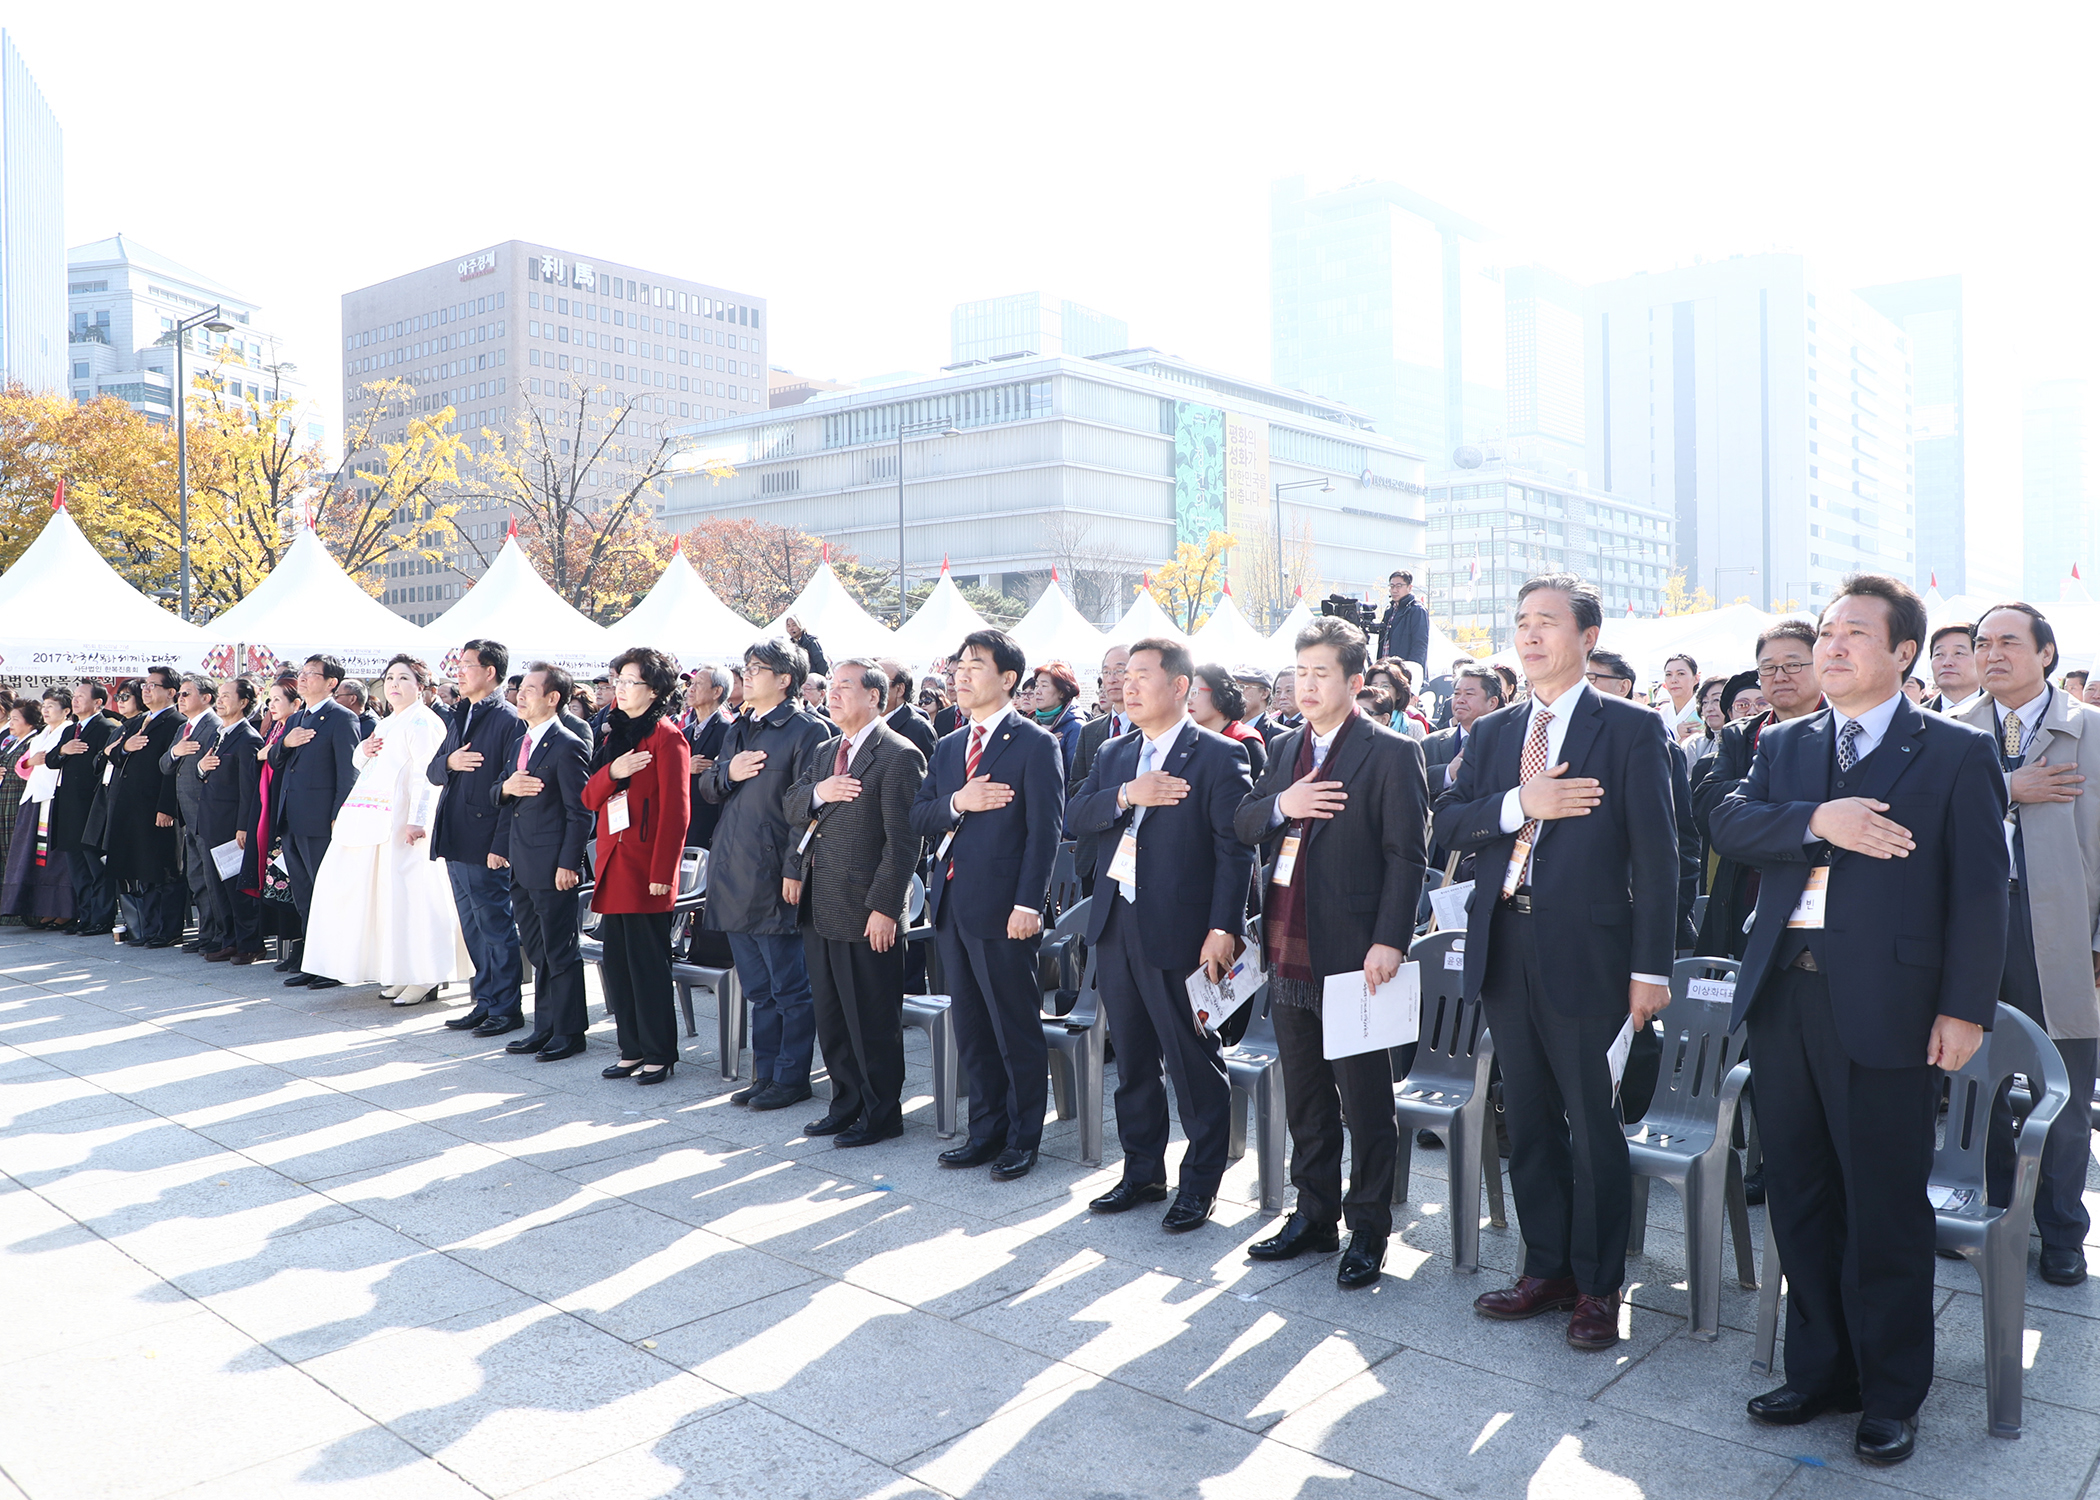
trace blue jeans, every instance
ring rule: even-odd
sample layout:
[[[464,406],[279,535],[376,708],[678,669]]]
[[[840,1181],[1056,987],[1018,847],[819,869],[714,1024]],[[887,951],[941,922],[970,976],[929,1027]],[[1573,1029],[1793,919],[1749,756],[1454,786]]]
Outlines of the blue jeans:
[[[461,923],[464,942],[476,970],[470,987],[474,1003],[493,1019],[510,1019],[522,1016],[520,943],[512,912],[510,869],[495,870],[461,861],[447,861],[447,870]]]
[[[751,1038],[754,1060],[752,1077],[755,1087],[772,1081],[792,1088],[808,1086],[816,1031],[814,1010],[802,939],[799,934],[727,934],[742,992],[752,1005]]]

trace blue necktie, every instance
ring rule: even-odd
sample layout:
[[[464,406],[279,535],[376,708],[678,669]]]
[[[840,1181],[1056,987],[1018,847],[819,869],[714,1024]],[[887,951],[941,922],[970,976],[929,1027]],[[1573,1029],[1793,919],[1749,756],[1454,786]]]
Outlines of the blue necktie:
[[[1154,744],[1149,738],[1143,742],[1137,775],[1141,777],[1153,770]],[[1135,902],[1135,880],[1119,884],[1119,895],[1125,902]],[[1143,821],[1147,808],[1141,805],[1134,808],[1131,829],[1133,834]]]

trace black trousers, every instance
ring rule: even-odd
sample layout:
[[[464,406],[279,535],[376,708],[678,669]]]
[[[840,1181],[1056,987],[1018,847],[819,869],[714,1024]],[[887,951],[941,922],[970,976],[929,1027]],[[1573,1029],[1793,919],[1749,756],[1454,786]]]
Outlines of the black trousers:
[[[142,934],[146,941],[179,941],[183,934],[187,904],[187,889],[183,873],[176,869],[151,882],[139,881],[136,896]]]
[[[316,875],[331,841],[330,834],[309,835],[286,832],[281,839],[289,885],[303,925],[311,924],[311,905]]]
[[[887,953],[877,953],[868,942],[824,939],[812,925],[802,929],[817,1041],[832,1086],[831,1117],[856,1120],[869,1130],[886,1131],[900,1122],[904,1066],[901,1015],[904,991],[905,955],[901,931]]]
[[[1814,1395],[1859,1385],[1867,1416],[1907,1419],[1914,1415],[1929,1389],[1933,1371],[1935,1222],[1927,1194],[1942,1074],[1931,1066],[1868,1069],[1849,1060],[1835,1027],[1826,975],[1788,968],[1771,977],[1747,1018],[1756,1070],[1769,1215],[1788,1283],[1785,1356],[1787,1385]]]
[[[973,1144],[1003,1139],[1010,1148],[1034,1150],[1039,1147],[1048,1092],[1047,1047],[1041,1024],[1041,996],[1034,967],[1040,939],[977,938],[960,930],[952,901],[941,904],[935,931],[969,1103],[969,1139]]]
[[[620,1058],[656,1066],[679,1061],[677,1025],[671,974],[670,936],[671,912],[604,914],[599,929],[603,950],[602,979],[607,1007],[615,1019]]]
[[[1573,1017],[1554,1007],[1544,981],[1531,918],[1499,904],[1493,916],[1482,1000],[1502,1075],[1505,1116],[1510,1142],[1509,1177],[1526,1249],[1523,1275],[1551,1279],[1573,1277],[1580,1293],[1609,1298],[1623,1283],[1631,1204],[1630,1162],[1610,1074],[1608,1051],[1625,1024],[1625,1016]]]
[[[522,951],[534,968],[533,1035],[559,1040],[583,1037],[589,1027],[583,966],[579,951],[580,902],[575,892],[532,888],[514,883],[511,890],[512,907]]]
[[[2069,1075],[2070,1099],[2052,1126],[2044,1146],[2033,1208],[2034,1225],[2046,1248],[2079,1248],[2090,1226],[2083,1196],[2091,1154],[2090,1102],[2100,1058],[2100,1042],[2090,1038],[2057,1040],[2055,1044]],[[2000,998],[2047,1030],[2033,937],[2030,901],[2024,881],[2011,884],[2007,952]],[[1986,1150],[1987,1201],[2000,1205],[2009,1201],[2016,1159],[2009,1083],[1995,1098]],[[2085,947],[2085,935],[2073,934],[2071,940]]]
[[[219,879],[208,841],[200,827],[183,824],[182,845],[188,890],[198,916],[199,936],[204,952],[215,952],[233,946],[231,909]]]
[[[1143,1184],[1166,1181],[1165,1154],[1170,1133],[1166,1078],[1170,1076],[1188,1144],[1181,1163],[1179,1187],[1184,1193],[1215,1196],[1228,1158],[1230,1087],[1218,1040],[1203,1033],[1194,1021],[1185,988],[1186,976],[1150,966],[1144,954],[1141,925],[1131,904],[1104,889],[1099,899],[1109,902],[1106,924],[1096,954],[1098,984],[1117,1058],[1116,1120],[1124,1155],[1123,1180]]]
[[[116,890],[107,870],[105,858],[100,851],[84,847],[77,847],[67,851],[77,917],[80,926],[91,931],[106,931],[113,926],[116,912]]]
[[[1390,1234],[1392,1192],[1398,1141],[1390,1052],[1382,1049],[1332,1061],[1323,1058],[1324,1031],[1321,1013],[1298,1006],[1272,1004],[1270,1013],[1277,1037],[1284,1084],[1286,1116],[1292,1143],[1290,1175],[1297,1192],[1296,1211],[1318,1225],[1345,1219],[1350,1231]],[[1344,1116],[1349,1134],[1350,1174],[1346,1196],[1341,1185]]]

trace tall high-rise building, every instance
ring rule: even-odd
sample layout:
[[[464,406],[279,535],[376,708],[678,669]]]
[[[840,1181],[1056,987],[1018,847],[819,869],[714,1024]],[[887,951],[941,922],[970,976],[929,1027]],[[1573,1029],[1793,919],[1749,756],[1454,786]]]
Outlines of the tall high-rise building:
[[[1289,177],[1271,184],[1272,370],[1276,383],[1357,407],[1400,443],[1449,463],[1458,448],[1502,437],[1506,432],[1508,346],[1503,277],[1483,228],[1395,183],[1362,182],[1310,195],[1303,177]]]
[[[1507,268],[1504,274],[1507,353],[1507,441],[1503,447],[1510,459],[1564,475],[1572,472],[1579,477],[1586,464],[1586,439],[1584,351],[1587,293],[1570,280],[1546,268],[1532,265]]]
[[[1128,324],[1122,319],[1045,292],[1028,292],[956,304],[951,313],[951,359],[956,365],[1028,355],[1061,355],[1084,358],[1129,348]]]
[[[1913,395],[1910,426],[1916,474],[1917,572],[1920,579],[1934,579],[1945,596],[1968,592],[1972,549],[1966,500],[1967,413],[1965,399],[1962,277],[1954,275],[1860,289],[1859,296],[1902,329],[1910,345]]]
[[[1774,253],[1637,276],[1591,288],[1587,416],[1590,481],[1608,492],[1662,506],[1673,516],[1677,567],[1718,599],[1814,606],[1850,571],[1882,571],[1908,580],[1919,577],[1910,434],[1912,395],[1908,341],[1901,330],[1847,289],[1819,287],[1801,257]]]
[[[416,411],[453,410],[460,431],[506,426],[533,395],[563,403],[581,386],[624,408],[632,397],[648,402],[661,426],[727,418],[768,409],[767,345],[769,322],[765,300],[710,284],[604,261],[586,261],[551,247],[513,240],[345,294],[342,299],[345,412],[353,422],[366,384],[393,376],[409,384]],[[408,556],[390,562],[382,602],[425,624],[469,587],[479,565],[462,549],[439,564]],[[508,512],[493,506],[455,518],[468,535],[501,537]]]
[[[207,379],[224,397],[255,403],[304,397],[305,385],[277,336],[263,325],[258,304],[120,234],[68,250],[69,388],[77,403],[112,396],[123,400],[158,425],[173,420],[173,340],[177,322],[217,305],[235,326],[229,334],[192,328],[186,346],[185,377]],[[302,417],[312,440],[322,436],[319,423]]]
[[[66,381],[64,200],[62,131],[9,34],[0,30],[0,376],[38,390],[60,390]]]
[[[2100,390],[2084,379],[2057,379],[2029,385],[2023,403],[2024,594],[2044,606],[2058,598],[2074,564],[2090,589],[2100,545]]]

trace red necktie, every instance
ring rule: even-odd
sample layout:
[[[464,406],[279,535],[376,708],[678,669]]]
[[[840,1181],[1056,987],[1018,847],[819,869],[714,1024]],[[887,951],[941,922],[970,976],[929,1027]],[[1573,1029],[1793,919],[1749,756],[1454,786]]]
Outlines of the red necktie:
[[[966,781],[973,779],[976,775],[982,751],[983,738],[986,732],[986,725],[973,725],[966,761]]]
[[[185,742],[190,739],[193,727],[193,724],[185,723],[180,739]]]
[[[842,736],[836,758],[835,775],[842,776],[847,775],[849,764],[849,741]]]

